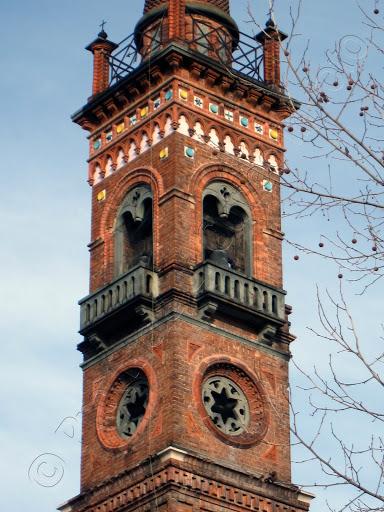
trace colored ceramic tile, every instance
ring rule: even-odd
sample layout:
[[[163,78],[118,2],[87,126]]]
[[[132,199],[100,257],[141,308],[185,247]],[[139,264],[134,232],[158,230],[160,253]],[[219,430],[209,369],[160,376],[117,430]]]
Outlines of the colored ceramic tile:
[[[134,115],[130,117],[130,125],[133,126],[137,123],[137,117],[138,116]]]
[[[184,89],[179,89],[179,95],[180,99],[184,100],[182,101],[187,101],[188,99],[188,91]]]
[[[275,129],[271,129],[270,128],[269,133],[270,138],[274,140],[278,140],[279,136],[278,131]]]
[[[154,109],[155,110],[157,110],[161,105],[161,101],[160,97],[159,97],[155,99],[153,103]]]
[[[97,201],[100,202],[105,200],[106,198],[106,196],[107,194],[105,189],[101,191],[97,194]]]
[[[102,144],[102,142],[100,138],[99,138],[94,141],[93,146],[94,150],[99,150],[101,148]]]
[[[193,148],[185,146],[184,151],[185,156],[191,159],[193,159],[195,155],[195,150]]]
[[[219,106],[216,104],[210,103],[209,105],[209,109],[211,113],[216,114],[218,114],[219,110]]]
[[[272,182],[271,182],[267,180],[263,180],[263,187],[264,191],[268,192],[272,192],[273,190],[273,186]]]
[[[150,107],[146,106],[142,108],[141,107],[140,114],[141,118],[145,118],[148,114],[149,112],[149,108]]]
[[[172,89],[168,89],[170,90],[166,91],[165,95],[165,99],[166,101],[170,101],[173,97],[173,93]]]
[[[203,108],[204,104],[203,100],[202,99],[202,98],[195,96],[194,99],[194,105],[199,108]]]
[[[159,153],[159,156],[161,160],[163,160],[167,158],[168,158],[169,154],[169,152],[168,147],[161,149]]]
[[[113,138],[113,135],[111,130],[107,132],[106,131],[105,137],[107,142],[111,142]]]
[[[249,120],[248,118],[244,116],[240,116],[240,122],[241,126],[246,127],[250,126],[249,125]]]
[[[255,127],[255,132],[259,134],[259,135],[263,135],[264,133],[264,128],[262,124],[255,122],[254,129]]]
[[[234,113],[231,111],[226,109],[224,112],[224,116],[227,121],[232,122],[234,121]]]
[[[123,132],[125,128],[125,124],[126,123],[122,122],[116,125],[116,133],[119,134]]]

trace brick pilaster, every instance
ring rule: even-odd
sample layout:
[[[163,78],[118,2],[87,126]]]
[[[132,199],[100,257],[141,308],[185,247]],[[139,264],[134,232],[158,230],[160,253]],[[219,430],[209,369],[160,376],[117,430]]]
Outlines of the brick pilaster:
[[[169,39],[184,39],[185,35],[185,12],[186,4],[185,0],[169,0],[168,16],[169,18]]]
[[[281,75],[280,50],[281,42],[285,40],[287,36],[282,32],[278,30],[274,22],[270,19],[267,23],[265,29],[255,37],[263,45],[264,73],[264,79],[266,83],[279,87],[281,86]]]

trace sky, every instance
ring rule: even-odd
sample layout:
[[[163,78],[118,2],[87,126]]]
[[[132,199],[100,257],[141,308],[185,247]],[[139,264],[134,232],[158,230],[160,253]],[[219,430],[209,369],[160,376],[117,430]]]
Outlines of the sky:
[[[107,30],[111,39],[118,42],[130,34],[141,14],[143,0],[68,0],[61,2],[54,0],[0,0],[1,36],[0,124],[1,156],[1,174],[0,229],[2,248],[0,252],[2,356],[0,362],[0,446],[0,484],[3,508],[10,512],[48,512],[79,492],[79,481],[81,385],[80,355],[77,351],[79,319],[78,300],[88,293],[88,249],[90,226],[90,189],[87,183],[87,134],[71,122],[70,117],[90,97],[92,76],[91,55],[83,49],[95,36],[103,19],[108,21]],[[317,325],[316,308],[316,287],[336,289],[335,269],[307,257],[294,264],[291,250],[287,249],[285,256],[285,286],[289,293],[287,302],[294,305],[293,330],[300,340],[293,345],[295,357],[303,367],[326,363],[327,349],[319,346],[307,329],[308,325]],[[312,58],[321,60],[323,50],[344,33],[354,34],[360,31],[358,11],[354,0],[305,0],[300,28],[305,37],[311,38]],[[379,290],[375,289],[362,302],[351,296],[352,303],[367,339],[378,336]],[[321,228],[316,219],[297,221],[290,219],[284,227],[288,237],[314,243]],[[246,0],[236,0],[232,5],[232,14],[245,32],[249,32]],[[251,5],[255,17],[263,25],[268,10],[266,0],[255,0]],[[288,1],[275,2],[280,26],[289,25]],[[299,160],[301,148],[292,140],[288,140],[291,161]],[[299,465],[294,465],[294,480],[298,483],[308,476]],[[324,492],[318,489],[313,511],[323,509]],[[42,462],[46,462],[45,479],[36,475]]]

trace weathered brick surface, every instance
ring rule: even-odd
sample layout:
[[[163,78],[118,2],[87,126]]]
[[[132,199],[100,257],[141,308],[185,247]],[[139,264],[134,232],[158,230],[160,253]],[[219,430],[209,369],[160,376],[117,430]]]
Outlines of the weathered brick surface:
[[[281,240],[278,235],[280,231],[280,200],[279,187],[275,185],[273,193],[263,192],[262,185],[263,178],[271,179],[271,173],[226,153],[218,152],[208,146],[175,132],[154,148],[141,155],[134,161],[113,174],[94,187],[93,202],[92,241],[100,240],[104,242],[91,250],[91,292],[112,281],[114,274],[114,224],[119,207],[127,192],[136,184],[147,183],[152,186],[154,193],[154,243],[155,267],[159,269],[177,263],[192,268],[203,260],[202,236],[202,192],[211,181],[222,180],[232,184],[244,193],[252,212],[253,275],[258,279],[278,287],[282,286]],[[184,156],[184,145],[193,146],[196,150],[196,158],[192,162]],[[162,162],[159,157],[159,150],[166,145],[169,151],[169,158]],[[97,202],[97,195],[102,190],[106,190],[106,201]],[[279,177],[273,173],[272,179],[277,182]]]
[[[289,428],[287,394],[287,361],[257,347],[220,335],[205,328],[188,323],[177,316],[174,320],[160,326],[128,345],[121,348],[84,371],[84,411],[82,489],[86,489],[138,464],[168,446],[176,446],[223,465],[258,474],[265,474],[275,470],[279,480],[290,481]],[[269,416],[269,424],[266,437],[259,443],[244,450],[225,443],[205,426],[198,408],[201,399],[194,389],[195,381],[206,366],[221,361],[231,362],[236,366],[244,367],[249,374],[254,375],[263,389]],[[97,411],[116,374],[131,364],[137,360],[137,366],[148,365],[153,371],[154,379],[144,431],[117,450],[104,447],[97,433]]]
[[[229,0],[207,0],[203,2],[200,3],[210,4],[223,10],[228,13],[229,13]],[[145,13],[154,8],[167,3],[167,0],[146,0],[145,3],[144,11]]]
[[[270,348],[262,344],[254,327],[219,316],[209,324],[201,321],[194,301],[193,270],[203,259],[202,199],[205,188],[215,180],[223,181],[240,190],[251,211],[252,276],[272,286],[283,287],[281,247],[280,176],[270,168],[254,165],[254,149],[262,150],[266,162],[273,155],[281,171],[284,159],[283,120],[290,114],[285,105],[276,106],[276,98],[257,87],[237,82],[232,76],[196,62],[186,62],[175,51],[159,66],[155,65],[120,92],[118,98],[106,99],[103,108],[95,108],[93,114],[78,121],[90,134],[89,182],[93,186],[92,209],[90,292],[94,292],[115,279],[115,224],[119,209],[128,191],[140,184],[150,185],[153,195],[154,270],[159,274],[162,300],[157,306],[155,323],[118,342],[84,367],[83,441],[80,496],[72,505],[75,512],[154,511],[194,512],[201,510],[214,512],[247,510],[293,512],[308,508],[297,500],[296,491],[291,485],[288,396],[288,348],[274,343]],[[241,369],[259,388],[267,425],[266,433],[244,446],[218,435],[207,422],[201,400],[201,381],[208,367],[223,362]],[[140,368],[148,375],[150,395],[147,411],[136,433],[127,441],[118,436],[115,426],[116,407],[121,391],[113,385],[119,375],[128,368]],[[176,38],[191,30],[190,20],[181,18],[178,3],[171,0],[167,28]],[[276,45],[265,43],[266,74],[272,82],[278,79]],[[95,62],[94,87],[105,87],[105,63],[99,54]],[[219,105],[219,116],[196,107],[194,95]],[[165,463],[159,454],[171,446],[183,451],[182,457]],[[98,183],[94,179],[97,168],[103,171],[111,161],[113,170]],[[120,152],[127,158],[135,145],[135,159],[117,168]],[[205,142],[194,139],[197,122],[203,128]],[[234,154],[224,151],[227,135],[233,140]],[[263,123],[267,132],[262,136],[253,128],[256,121]],[[210,3],[229,12],[229,2],[218,0]],[[224,108],[234,111],[233,123],[225,121]],[[185,155],[185,146],[195,148],[195,157],[189,160]],[[274,186],[270,193],[263,190],[263,180],[271,180]],[[151,144],[156,125],[161,135],[160,143]],[[210,142],[210,131],[214,129],[219,141],[213,148]],[[183,119],[189,124],[187,133],[177,131]],[[145,12],[162,3],[146,1]],[[249,118],[249,127],[240,126],[241,115]],[[165,91],[173,90],[173,99],[165,102]],[[139,121],[133,127],[130,123],[130,117],[136,113]],[[168,147],[168,158],[160,159],[160,151]],[[111,128],[113,136],[108,144],[104,135]],[[279,134],[275,139],[268,134],[270,126]],[[161,106],[155,109],[153,100],[161,97]],[[121,121],[126,127],[120,134],[116,128]],[[148,107],[148,114],[141,119],[142,107]],[[100,138],[101,148],[95,148],[92,142]],[[244,145],[249,148],[249,157],[242,155]],[[179,96],[181,87],[187,94],[186,99]]]

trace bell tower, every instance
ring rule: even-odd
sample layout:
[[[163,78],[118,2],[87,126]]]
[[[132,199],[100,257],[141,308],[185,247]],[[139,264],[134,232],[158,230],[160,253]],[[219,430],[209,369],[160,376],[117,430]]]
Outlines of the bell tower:
[[[280,179],[284,149],[283,121],[299,106],[287,98],[280,83],[280,43],[286,36],[270,21],[256,39],[240,32],[230,13],[229,0],[145,0],[144,13],[133,33],[118,45],[110,40],[104,29],[87,48],[94,58],[93,91],[86,105],[73,115],[73,120],[89,133],[89,183],[92,189],[92,216],[89,294],[80,301],[84,384],[81,483],[80,494],[59,508],[62,512],[169,511],[175,512],[220,511],[300,512],[309,509],[310,496],[291,483],[288,384],[289,344],[294,338],[289,332],[289,307],[285,303],[282,274],[282,242],[280,204]]]

